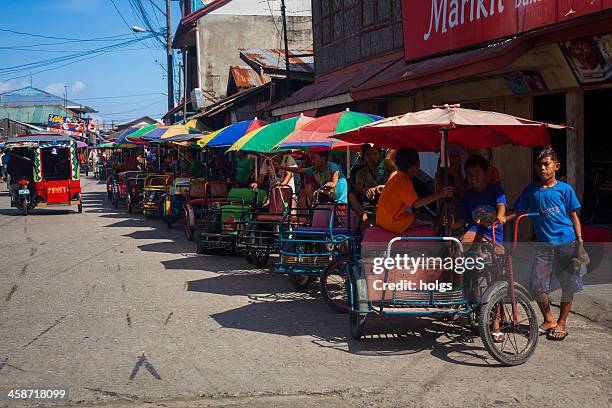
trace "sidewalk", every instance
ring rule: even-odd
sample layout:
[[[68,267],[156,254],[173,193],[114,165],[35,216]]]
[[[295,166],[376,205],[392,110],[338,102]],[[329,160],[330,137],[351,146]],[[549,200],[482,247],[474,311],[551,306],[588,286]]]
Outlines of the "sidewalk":
[[[583,277],[584,290],[575,296],[572,308],[572,312],[578,314],[607,327],[612,328],[612,243],[586,243],[585,247],[592,261],[592,265],[588,274]],[[533,258],[524,253],[515,257],[515,269],[520,271],[521,281],[525,283],[525,271],[530,270],[531,261]],[[559,306],[561,295],[561,291],[558,288],[551,293],[551,300],[554,306]]]

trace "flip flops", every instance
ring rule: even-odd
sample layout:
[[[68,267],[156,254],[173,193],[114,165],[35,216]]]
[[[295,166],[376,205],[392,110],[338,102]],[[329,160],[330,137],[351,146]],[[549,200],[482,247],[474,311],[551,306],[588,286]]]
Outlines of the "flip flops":
[[[493,332],[491,333],[494,344],[495,343],[502,343],[504,340],[504,334],[501,332]]]
[[[538,328],[539,334],[540,335],[547,335],[551,332],[550,331],[554,329],[554,328],[544,329],[541,327]]]
[[[546,336],[547,339],[553,341],[562,341],[567,337],[569,333],[567,331],[559,330],[552,328]],[[555,334],[560,334],[563,336],[557,337],[555,336]]]

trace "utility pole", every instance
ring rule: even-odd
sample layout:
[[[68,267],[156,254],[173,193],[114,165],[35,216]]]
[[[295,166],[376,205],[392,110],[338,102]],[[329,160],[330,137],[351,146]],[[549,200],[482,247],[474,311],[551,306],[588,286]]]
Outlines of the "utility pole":
[[[171,20],[171,15],[170,0],[166,0],[166,24],[167,60],[167,68],[168,90],[168,111],[174,108],[174,94],[173,71],[173,56],[172,43]]]
[[[286,73],[286,97],[289,97],[291,93],[290,74],[290,64],[289,55],[287,27],[286,10],[285,0],[281,0],[281,8],[283,23],[285,54],[286,65],[285,69]]]

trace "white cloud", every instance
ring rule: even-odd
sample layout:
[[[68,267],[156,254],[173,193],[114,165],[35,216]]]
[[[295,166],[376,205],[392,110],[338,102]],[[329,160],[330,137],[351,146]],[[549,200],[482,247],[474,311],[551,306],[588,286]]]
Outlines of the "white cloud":
[[[72,86],[72,91],[76,93],[78,93],[83,91],[86,89],[86,85],[82,82],[78,80],[74,82]]]
[[[28,86],[28,82],[24,81],[19,82],[17,81],[12,80],[10,81],[0,81],[0,93],[3,93],[22,88]]]
[[[54,83],[47,85],[44,89],[44,91],[57,96],[63,97],[65,90],[65,84],[61,83]]]

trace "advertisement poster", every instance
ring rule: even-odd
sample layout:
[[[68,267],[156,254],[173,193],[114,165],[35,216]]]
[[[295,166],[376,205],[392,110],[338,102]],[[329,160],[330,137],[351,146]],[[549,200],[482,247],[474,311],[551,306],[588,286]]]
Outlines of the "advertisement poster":
[[[570,66],[576,77],[581,84],[587,84],[612,80],[612,34],[607,34],[600,36],[583,38],[560,43],[560,46],[567,59]]]
[[[50,114],[48,119],[47,130],[54,133],[63,134],[73,136],[80,136],[83,134],[84,126],[84,122],[76,118],[66,116],[54,115]]]

